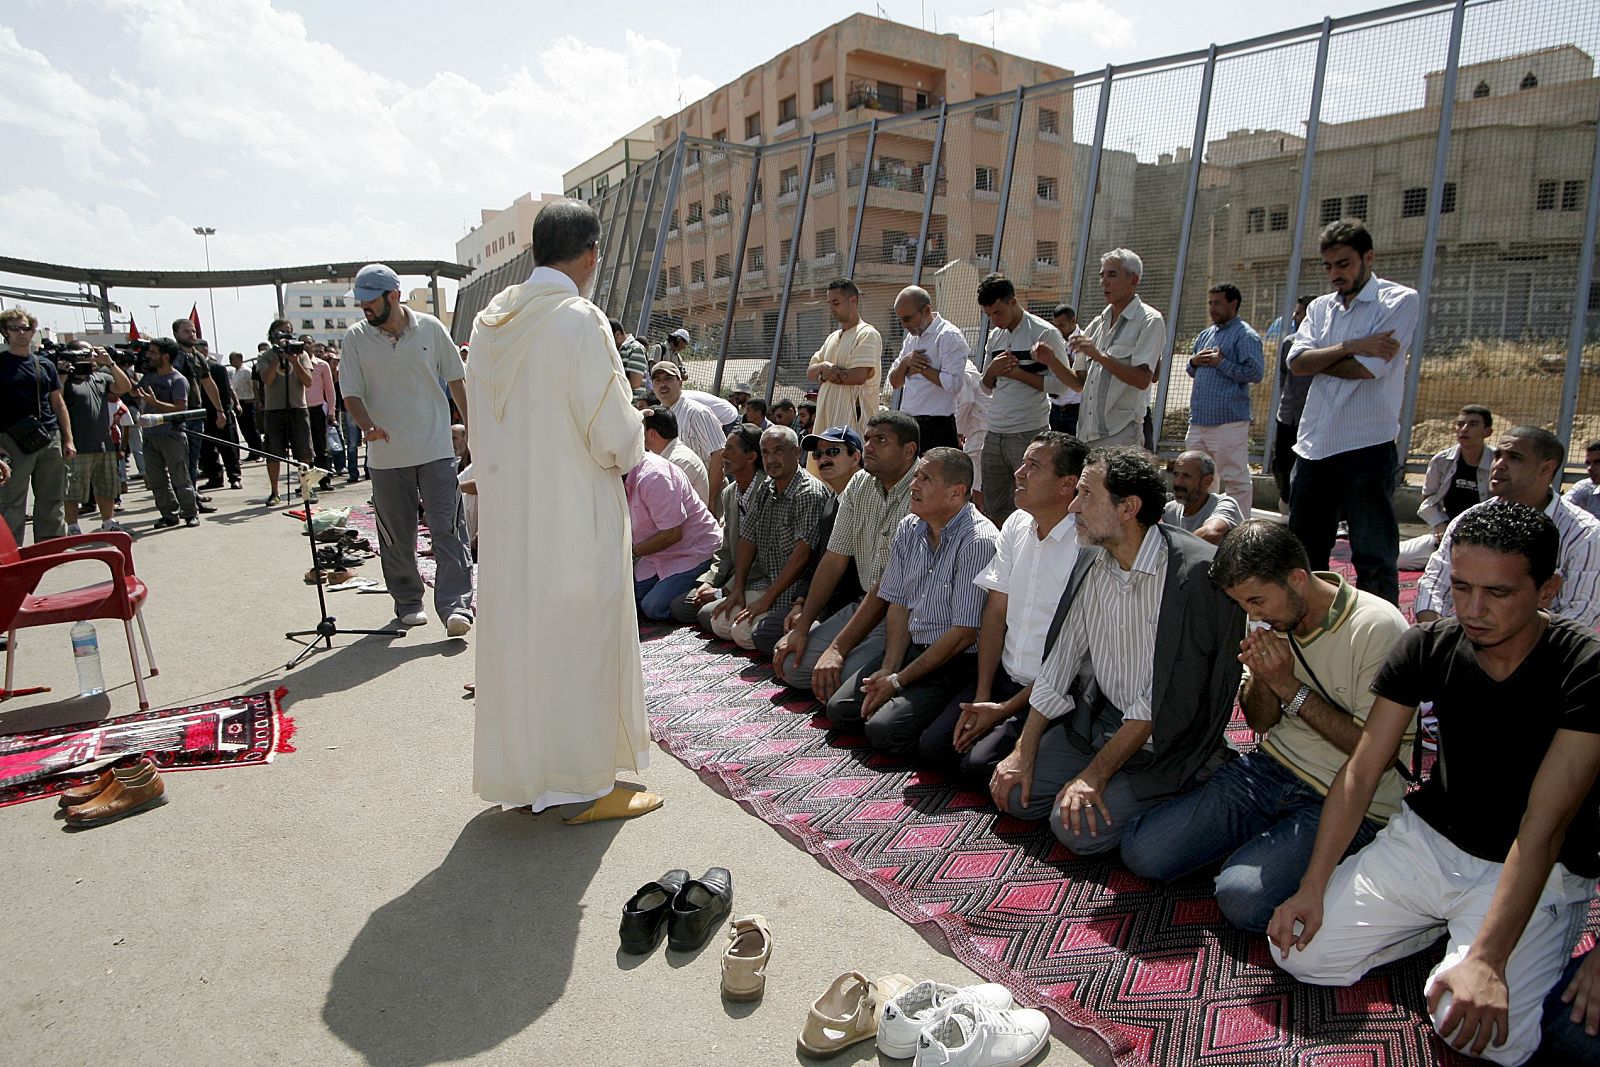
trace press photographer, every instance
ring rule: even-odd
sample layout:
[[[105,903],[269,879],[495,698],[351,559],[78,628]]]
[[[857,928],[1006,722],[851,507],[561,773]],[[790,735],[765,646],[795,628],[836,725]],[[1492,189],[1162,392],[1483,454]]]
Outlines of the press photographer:
[[[162,424],[143,428],[146,482],[163,517],[154,524],[157,529],[179,526],[180,516],[184,526],[199,526],[197,493],[189,471],[189,438],[182,424]],[[160,414],[189,410],[189,380],[174,368],[174,362],[182,356],[182,350],[175,340],[163,337],[153,341],[147,356],[149,369],[140,379],[135,393],[145,414]]]
[[[275,455],[292,455],[297,462],[309,465],[314,463],[306,390],[312,383],[311,362],[304,343],[296,339],[290,321],[279,319],[270,324],[268,338],[269,348],[259,353],[256,363],[262,386],[258,402],[262,409],[266,452]],[[266,506],[278,506],[282,501],[278,493],[279,461],[269,457],[267,466],[270,488]],[[312,492],[308,502],[314,502],[317,496]]]
[[[83,341],[74,341],[58,356],[57,367],[64,380],[62,392],[77,454],[67,461],[67,485],[64,508],[68,533],[79,533],[79,507],[92,500],[100,514],[102,531],[121,529],[113,518],[120,482],[110,416],[116,398],[131,392],[132,382],[104,348],[96,348]]]
[[[35,542],[65,535],[64,502],[67,473],[65,461],[76,454],[71,426],[62,395],[60,377],[54,363],[31,352],[38,320],[25,310],[14,308],[0,312],[0,328],[7,346],[0,354],[0,448],[10,460],[12,475],[0,488],[0,513],[19,546],[23,541],[28,492],[32,487]]]
[[[223,408],[220,393],[209,372],[209,360],[204,350],[194,323],[186,317],[172,322],[173,338],[180,347],[180,354],[174,362],[174,368],[187,379],[190,398],[197,410],[203,401],[208,411],[215,412]],[[198,485],[200,474],[200,457],[204,441],[201,435],[213,433],[218,428],[204,416],[190,421],[186,427],[189,451],[188,466],[191,482]],[[211,512],[216,508],[201,506],[200,511]],[[207,497],[199,501],[204,506]]]

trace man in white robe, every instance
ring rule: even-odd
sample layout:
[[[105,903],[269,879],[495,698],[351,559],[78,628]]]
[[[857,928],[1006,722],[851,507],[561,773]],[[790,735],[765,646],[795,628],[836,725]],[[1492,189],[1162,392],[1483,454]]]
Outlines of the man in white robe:
[[[641,424],[605,314],[581,295],[591,284],[597,266],[600,225],[595,211],[577,200],[560,200],[540,210],[531,236],[537,266],[528,281],[500,292],[475,319],[468,370],[469,408],[483,415],[471,422],[470,443],[479,495],[479,573],[474,790],[485,800],[505,807],[583,805],[569,823],[640,815],[660,805],[660,797],[616,785],[617,776],[646,768],[649,744],[632,582],[630,520],[622,476],[640,461],[645,449]]]

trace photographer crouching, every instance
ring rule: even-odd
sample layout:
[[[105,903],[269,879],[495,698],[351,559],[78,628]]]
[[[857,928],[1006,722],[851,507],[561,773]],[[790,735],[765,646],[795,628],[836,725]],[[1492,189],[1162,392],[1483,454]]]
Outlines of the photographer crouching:
[[[269,328],[269,348],[259,353],[256,366],[261,378],[261,389],[258,403],[262,411],[266,452],[275,455],[291,455],[298,462],[309,466],[315,464],[305,390],[313,383],[311,363],[304,343],[296,339],[290,321],[275,319]],[[275,507],[282,503],[278,488],[280,462],[274,458],[267,458],[270,491],[265,505]],[[313,491],[305,502],[316,502],[317,496]],[[291,475],[291,493],[296,481]]]
[[[76,453],[56,365],[32,352],[38,319],[25,310],[14,308],[0,312],[5,348],[0,354],[0,451],[10,458],[12,475],[0,488],[0,512],[18,545],[23,541],[28,492],[32,487],[35,542],[65,535],[64,502],[67,475],[65,461]]]
[[[198,495],[190,475],[189,458],[189,439],[183,423],[164,422],[143,428],[146,481],[162,517],[154,524],[155,528],[177,527],[181,521],[185,527],[198,527]],[[151,344],[146,359],[147,370],[140,378],[135,394],[145,415],[159,415],[190,410],[189,379],[173,368],[183,350],[173,338],[161,337]]]
[[[132,382],[107,351],[80,340],[69,344],[56,363],[64,381],[62,392],[77,454],[67,461],[67,486],[64,509],[68,534],[79,534],[79,508],[92,500],[100,515],[102,532],[121,529],[112,516],[120,486],[116,447],[112,437],[111,414],[116,398],[131,392]]]

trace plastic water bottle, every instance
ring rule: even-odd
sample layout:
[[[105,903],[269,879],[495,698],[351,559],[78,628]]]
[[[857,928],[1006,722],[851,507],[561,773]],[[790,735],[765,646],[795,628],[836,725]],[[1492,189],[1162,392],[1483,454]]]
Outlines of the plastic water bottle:
[[[75,624],[70,631],[71,641],[79,682],[79,696],[85,697],[103,693],[105,689],[99,654],[96,630],[92,624],[85,620]]]

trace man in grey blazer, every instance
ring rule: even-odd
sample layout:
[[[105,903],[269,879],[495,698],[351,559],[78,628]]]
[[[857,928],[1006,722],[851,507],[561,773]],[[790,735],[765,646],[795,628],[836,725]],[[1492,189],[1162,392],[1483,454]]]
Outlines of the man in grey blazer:
[[[1223,739],[1243,669],[1237,659],[1246,617],[1206,574],[1215,548],[1187,532],[1160,524],[1167,489],[1153,458],[1134,446],[1119,446],[1091,451],[1072,507],[1083,546],[1048,633],[1043,667],[1032,694],[1027,721],[1015,750],[995,769],[990,788],[997,806],[1021,819],[1049,816],[1055,835],[1080,855],[1115,849],[1125,826],[1138,814],[1198,784],[1230,755]]]

